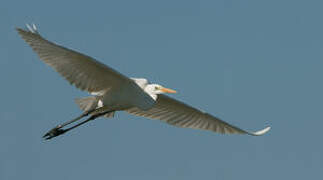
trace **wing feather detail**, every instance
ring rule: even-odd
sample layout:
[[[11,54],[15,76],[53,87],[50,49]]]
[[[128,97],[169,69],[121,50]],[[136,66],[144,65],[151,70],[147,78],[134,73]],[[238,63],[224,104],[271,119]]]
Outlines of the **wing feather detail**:
[[[23,29],[17,28],[18,33],[19,33],[23,40],[25,40],[37,54],[40,58],[40,59],[53,68],[67,80],[71,84],[82,90],[89,92],[99,92],[103,90],[106,90],[112,87],[119,86],[128,81],[132,81],[130,79],[111,68],[88,56],[75,51],[56,44],[47,40],[40,35],[37,30],[35,26],[28,26],[29,31]]]
[[[145,117],[153,119],[158,119],[172,125],[179,127],[189,128],[196,129],[207,130],[223,134],[246,134],[254,136],[262,135],[269,131],[270,127],[264,129],[256,132],[249,132],[228,123],[222,120],[207,113],[205,113],[197,109],[183,103],[165,95],[158,95],[157,101],[151,109],[144,111],[137,108],[132,108],[127,110],[127,112],[134,115],[139,116]]]

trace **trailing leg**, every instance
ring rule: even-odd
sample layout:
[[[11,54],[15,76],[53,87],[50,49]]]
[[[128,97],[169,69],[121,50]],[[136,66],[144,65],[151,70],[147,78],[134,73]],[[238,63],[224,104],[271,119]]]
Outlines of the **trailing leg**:
[[[60,129],[66,126],[79,120],[84,117],[88,116],[91,113],[87,111],[87,112],[82,113],[80,116],[73,119],[62,124],[58,125],[46,133],[43,137],[44,138],[48,139],[45,137],[49,136],[48,137],[53,135],[56,134],[61,131]]]
[[[76,121],[77,118],[76,118],[70,121],[63,124],[64,126],[58,126],[54,128],[44,135],[43,138],[45,138],[47,140],[65,133],[68,131],[69,131],[86,123],[97,118],[113,111],[107,111],[105,112],[99,113],[92,115],[87,119],[86,120],[71,127],[66,129],[61,129],[61,128],[71,123]],[[90,114],[90,113],[85,114],[87,115],[83,115],[83,114],[79,117],[78,118],[79,119]]]

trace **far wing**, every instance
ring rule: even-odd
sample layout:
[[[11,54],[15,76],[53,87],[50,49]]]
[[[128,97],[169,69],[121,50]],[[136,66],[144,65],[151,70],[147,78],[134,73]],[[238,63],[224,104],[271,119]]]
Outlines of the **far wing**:
[[[226,134],[247,134],[251,135],[256,136],[262,135],[269,131],[270,127],[264,129],[256,132],[248,132],[221,120],[209,114],[202,112],[199,110],[176,100],[165,95],[159,95],[156,104],[150,109],[146,111],[141,110],[137,108],[132,108],[126,111],[129,113],[137,116],[141,116],[153,119],[158,119],[172,125],[185,128],[189,128],[207,130],[219,133]]]
[[[55,69],[59,73],[67,80],[78,88],[92,93],[101,94],[107,90],[113,87],[117,87],[123,84],[123,83],[131,80],[109,67],[86,55],[80,53],[61,46],[55,44],[43,38],[37,31],[35,26],[31,27],[27,25],[29,29],[29,31],[18,28],[16,29],[21,36],[32,48],[45,63]]]

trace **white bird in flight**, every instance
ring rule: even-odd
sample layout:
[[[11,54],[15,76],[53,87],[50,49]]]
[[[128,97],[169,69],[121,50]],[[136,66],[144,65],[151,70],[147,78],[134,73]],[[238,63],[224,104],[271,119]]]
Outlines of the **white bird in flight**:
[[[85,123],[102,116],[108,118],[113,118],[116,111],[124,111],[137,116],[141,116],[153,119],[158,119],[172,125],[179,127],[207,130],[224,134],[246,134],[256,136],[262,135],[269,131],[271,127],[267,127],[262,130],[255,132],[249,132],[225,122],[218,118],[197,109],[163,94],[164,93],[176,93],[176,91],[169,89],[157,84],[150,84],[147,79],[141,78],[128,78],[115,70],[107,66],[88,56],[58,45],[45,39],[39,34],[35,25],[30,25],[26,24],[28,30],[17,28],[18,32],[21,36],[31,47],[45,63],[53,68],[70,83],[80,89],[88,92],[93,96],[77,99],[76,102],[84,112],[78,117],[72,120],[59,125],[52,129],[43,136],[47,140],[60,135]],[[91,116],[89,118],[80,123],[65,129],[62,128],[87,116]]]

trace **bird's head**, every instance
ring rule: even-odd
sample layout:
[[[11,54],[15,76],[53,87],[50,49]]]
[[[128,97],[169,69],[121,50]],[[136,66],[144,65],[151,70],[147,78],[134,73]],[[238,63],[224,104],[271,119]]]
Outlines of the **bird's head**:
[[[176,93],[176,91],[171,89],[166,88],[158,84],[148,84],[145,88],[145,92],[146,92],[152,97],[156,100],[157,99],[157,95],[159,94],[168,93]]]

